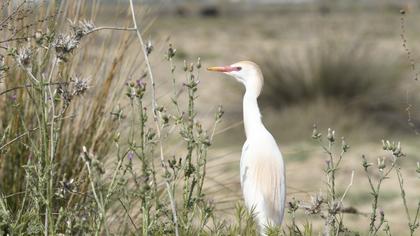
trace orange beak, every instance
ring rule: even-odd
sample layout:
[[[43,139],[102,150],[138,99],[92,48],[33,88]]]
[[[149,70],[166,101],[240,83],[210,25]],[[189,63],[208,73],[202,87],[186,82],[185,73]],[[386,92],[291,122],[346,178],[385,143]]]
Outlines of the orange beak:
[[[227,72],[238,71],[242,68],[236,67],[228,66],[225,66],[221,67],[211,67],[207,68],[208,71],[219,72]]]

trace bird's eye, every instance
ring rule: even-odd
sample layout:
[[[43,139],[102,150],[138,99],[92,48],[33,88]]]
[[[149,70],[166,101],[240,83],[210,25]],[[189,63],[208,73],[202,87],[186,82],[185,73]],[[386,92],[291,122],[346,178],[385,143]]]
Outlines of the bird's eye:
[[[236,67],[237,72],[238,71],[242,70],[242,67]]]

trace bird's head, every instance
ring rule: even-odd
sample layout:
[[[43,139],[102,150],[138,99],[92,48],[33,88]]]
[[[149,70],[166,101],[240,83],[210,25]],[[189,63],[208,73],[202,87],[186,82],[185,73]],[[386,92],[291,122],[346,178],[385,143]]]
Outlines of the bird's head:
[[[241,61],[228,66],[212,67],[207,68],[210,71],[221,72],[233,77],[238,81],[245,85],[247,92],[253,92],[258,97],[262,89],[263,83],[263,77],[260,69],[258,65],[253,62],[247,61]]]

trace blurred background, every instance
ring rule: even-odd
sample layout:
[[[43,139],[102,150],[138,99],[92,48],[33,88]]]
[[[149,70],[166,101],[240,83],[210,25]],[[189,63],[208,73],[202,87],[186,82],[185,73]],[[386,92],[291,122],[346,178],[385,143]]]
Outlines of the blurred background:
[[[177,83],[182,84],[185,77],[183,70],[184,62],[196,62],[199,56],[204,67],[227,65],[244,60],[250,60],[259,64],[264,75],[265,85],[259,100],[264,122],[281,147],[286,163],[288,187],[288,200],[295,198],[304,201],[324,190],[325,179],[323,170],[327,156],[311,138],[313,124],[325,135],[327,128],[335,129],[338,137],[344,136],[352,148],[343,161],[338,180],[339,192],[343,193],[350,180],[351,170],[356,171],[354,183],[345,200],[346,205],[356,207],[359,212],[369,212],[371,194],[367,191],[368,185],[361,166],[361,157],[364,153],[374,164],[378,158],[386,155],[382,148],[381,139],[401,140],[406,156],[402,163],[407,191],[408,204],[413,207],[417,204],[420,185],[415,173],[420,144],[419,82],[416,77],[418,58],[420,54],[420,0],[207,0],[148,0],[136,2],[140,25],[143,29],[145,39],[153,43],[154,49],[151,58],[160,104],[169,105],[172,92],[172,76],[165,56],[169,43],[176,49],[175,62]],[[240,153],[245,137],[242,121],[242,96],[245,89],[235,81],[221,74],[209,73],[202,68],[199,80],[198,117],[210,126],[219,103],[224,106],[225,114],[222,122],[218,127],[208,160],[206,192],[208,198],[215,202],[216,209],[228,218],[234,214],[234,205],[242,199],[239,180],[239,167]],[[88,39],[100,46],[96,48],[83,43],[78,51],[81,58],[74,66],[74,72],[90,78],[99,85],[108,71],[123,82],[143,73],[143,68],[133,68],[142,57],[139,49],[133,43],[135,39],[127,33],[103,31]],[[128,0],[77,0],[78,4],[62,4],[74,19],[92,19],[96,26],[131,26],[131,19],[128,13]],[[397,180],[394,176],[385,182],[380,207],[385,210],[393,232],[407,229]],[[106,103],[108,110],[125,106],[124,102],[117,99],[125,94],[124,83],[120,82],[119,86],[111,86],[112,100]],[[368,215],[345,215],[353,230],[357,230],[361,222],[367,222]],[[111,52],[122,60],[114,74]],[[92,86],[86,97],[91,98],[99,86]],[[319,227],[318,219],[313,217],[314,227]],[[299,215],[300,222],[304,222],[307,216]],[[86,124],[84,118],[80,118],[80,124]],[[81,106],[90,106],[81,102]]]
[[[417,26],[419,1],[409,0],[397,1],[293,0],[237,1],[145,1],[150,7],[154,20],[147,34],[150,39],[164,48],[169,41],[177,50],[177,58],[181,65],[184,60],[193,61],[199,56],[206,66],[231,64],[241,60],[251,60],[257,62],[262,68],[265,79],[264,91],[260,99],[266,123],[283,143],[301,141],[307,131],[315,123],[321,127],[332,126],[345,134],[349,140],[362,141],[382,138],[389,135],[412,134],[413,126],[416,122],[416,84],[413,80],[416,72],[411,70],[411,66],[401,40],[402,25],[400,10],[408,12],[404,17],[404,36],[409,42],[408,46],[415,60],[419,30]],[[209,73],[202,73],[201,100],[205,106],[223,104],[227,112],[227,122],[240,121],[242,87],[232,80],[228,80],[222,76]],[[411,104],[412,120],[413,124],[409,124],[406,109]],[[240,135],[243,129],[238,125],[238,129],[229,130]]]

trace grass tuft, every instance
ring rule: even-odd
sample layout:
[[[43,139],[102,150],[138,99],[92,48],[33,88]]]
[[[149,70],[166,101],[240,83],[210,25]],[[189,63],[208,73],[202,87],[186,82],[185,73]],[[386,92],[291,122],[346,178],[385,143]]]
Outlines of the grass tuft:
[[[323,101],[338,104],[350,112],[357,112],[368,116],[375,121],[385,125],[397,127],[406,127],[407,115],[401,106],[404,102],[404,90],[400,83],[404,76],[404,70],[393,55],[388,55],[379,47],[361,38],[343,40],[337,39],[323,39],[307,46],[290,52],[280,49],[263,53],[257,60],[262,67],[265,80],[264,92],[261,98],[261,103],[276,109],[282,109],[298,104],[312,104],[317,101]]]

